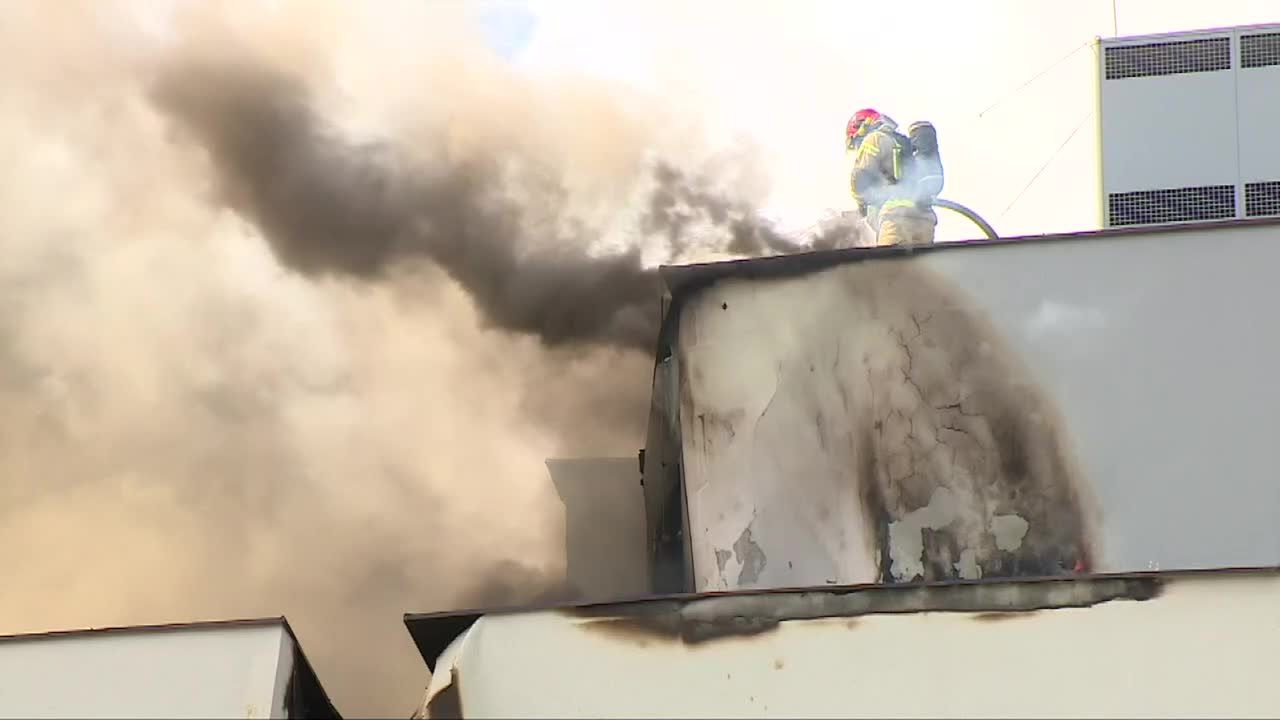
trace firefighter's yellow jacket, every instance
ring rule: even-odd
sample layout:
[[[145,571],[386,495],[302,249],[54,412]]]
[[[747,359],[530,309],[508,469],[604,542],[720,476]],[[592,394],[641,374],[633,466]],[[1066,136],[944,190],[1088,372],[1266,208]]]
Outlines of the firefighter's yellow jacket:
[[[936,216],[927,203],[921,203],[920,190],[912,180],[905,165],[910,159],[904,156],[906,149],[896,133],[897,126],[891,119],[883,118],[869,128],[847,151],[853,158],[850,180],[850,191],[861,212],[865,213],[873,227],[879,227],[878,218],[887,213],[908,215],[936,221]]]

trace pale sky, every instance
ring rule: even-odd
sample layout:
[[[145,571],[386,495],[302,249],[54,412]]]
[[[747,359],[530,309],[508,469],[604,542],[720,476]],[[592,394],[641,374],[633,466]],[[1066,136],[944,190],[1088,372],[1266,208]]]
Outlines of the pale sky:
[[[632,3],[559,0],[485,0],[478,2],[493,46],[516,65],[543,71],[596,74],[644,91],[664,94],[698,112],[726,145],[741,141],[735,133],[745,133],[765,151],[773,191],[765,210],[796,226],[847,202],[841,145],[844,122],[856,108],[873,105],[902,123],[929,118],[938,128],[948,175],[944,196],[974,208],[1006,236],[1097,228],[1096,136],[1094,112],[1095,54],[1086,44],[1095,36],[1113,36],[1111,0],[925,0],[901,6],[834,1],[728,2],[717,1]],[[1280,21],[1280,3],[1275,0],[1118,0],[1114,19],[1122,36]],[[945,212],[939,240],[974,238],[979,232],[967,221]],[[1049,68],[1044,75],[1022,90],[1021,85]]]

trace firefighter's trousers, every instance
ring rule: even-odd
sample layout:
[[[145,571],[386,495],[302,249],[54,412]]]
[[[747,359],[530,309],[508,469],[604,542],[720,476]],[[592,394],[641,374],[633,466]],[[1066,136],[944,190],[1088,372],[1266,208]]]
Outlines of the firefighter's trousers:
[[[927,245],[933,243],[937,219],[931,214],[926,215],[908,210],[893,209],[880,214],[876,246],[914,245]]]

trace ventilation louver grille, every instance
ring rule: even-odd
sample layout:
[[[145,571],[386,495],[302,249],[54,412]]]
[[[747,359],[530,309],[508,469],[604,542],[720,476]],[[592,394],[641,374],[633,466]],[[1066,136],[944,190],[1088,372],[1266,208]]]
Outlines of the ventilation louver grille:
[[[1280,65],[1280,33],[1262,34],[1241,36],[1241,63],[1243,68],[1256,68]]]
[[[1114,227],[1192,221],[1228,219],[1235,216],[1235,187],[1231,185],[1210,186],[1118,193],[1110,194],[1108,198],[1110,224]]]
[[[1227,70],[1231,69],[1231,55],[1230,38],[1223,37],[1182,41],[1166,42],[1108,48],[1105,53],[1105,75],[1108,80]]]
[[[1280,181],[1269,181],[1245,184],[1245,217],[1257,217],[1280,216]]]

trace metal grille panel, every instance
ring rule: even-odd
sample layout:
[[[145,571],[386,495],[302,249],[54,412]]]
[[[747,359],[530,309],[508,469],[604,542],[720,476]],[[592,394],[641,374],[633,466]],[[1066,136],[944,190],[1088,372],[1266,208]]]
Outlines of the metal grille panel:
[[[1222,37],[1113,47],[1107,48],[1105,54],[1105,75],[1108,80],[1227,70],[1231,69],[1231,53],[1230,38]]]
[[[1259,217],[1280,216],[1280,181],[1261,182],[1245,184],[1245,217]]]
[[[1247,35],[1241,37],[1241,64],[1243,68],[1256,68],[1280,65],[1280,32],[1263,34]]]
[[[1228,219],[1235,216],[1235,187],[1231,185],[1210,186],[1113,193],[1108,196],[1109,222],[1113,227],[1195,221]]]

